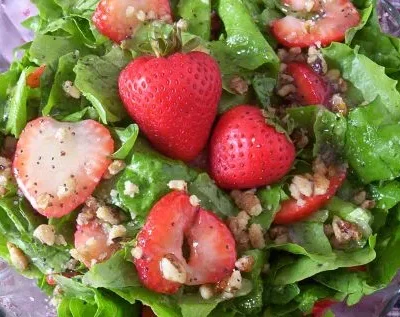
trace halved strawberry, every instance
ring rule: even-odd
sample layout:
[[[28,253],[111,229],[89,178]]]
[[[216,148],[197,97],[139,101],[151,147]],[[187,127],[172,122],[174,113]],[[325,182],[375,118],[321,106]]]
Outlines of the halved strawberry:
[[[151,0],[147,1],[139,0],[101,0],[98,5],[92,19],[100,33],[108,37],[115,42],[119,42],[133,35],[141,24],[146,20],[151,20],[160,19],[168,22],[172,22],[171,13],[171,9],[168,0]]]
[[[147,288],[157,292],[171,294],[177,292],[182,284],[191,285],[197,285],[217,282],[228,276],[233,271],[236,258],[236,251],[234,238],[225,224],[212,213],[192,205],[189,196],[183,192],[173,191],[162,198],[154,206],[150,212],[145,225],[139,234],[137,240],[137,247],[140,251],[140,256],[133,259],[141,281]],[[162,269],[161,261],[168,258],[181,272],[180,281],[173,281],[164,277],[165,273]],[[185,260],[183,248],[185,240],[190,253]]]
[[[293,199],[289,199],[282,202],[280,209],[275,216],[274,221],[275,224],[287,224],[302,220],[318,210],[328,203],[329,199],[333,197],[342,184],[346,177],[346,171],[338,171],[335,176],[331,177],[330,182],[328,189],[326,193],[322,195],[317,195],[309,197],[303,197],[304,204],[299,204],[297,200]]]
[[[319,43],[324,46],[329,44],[334,41],[341,41],[345,38],[345,34],[347,30],[358,25],[360,21],[360,14],[354,6],[351,1],[347,0],[324,1],[321,7],[318,6],[311,9],[318,9],[314,18],[309,20],[304,20],[291,16],[287,16],[281,19],[273,21],[271,25],[272,32],[280,43],[288,47],[307,47]],[[303,9],[303,6],[298,5],[297,1],[292,9]],[[320,3],[322,1],[314,1]]]
[[[75,232],[74,239],[75,248],[78,253],[79,258],[87,267],[91,267],[93,264],[105,261],[118,249],[118,244],[114,243],[110,244],[106,242],[108,242],[108,235],[100,222],[93,220],[86,224],[77,226],[77,231]]]
[[[108,130],[98,122],[91,120],[87,120],[76,123],[59,122],[48,117],[41,117],[28,123],[19,139],[13,164],[13,171],[19,187],[34,208],[40,213],[48,217],[60,217],[69,213],[82,203],[91,195],[111,161],[108,157],[114,152],[114,142]]]
[[[42,65],[36,69],[31,73],[27,76],[26,80],[26,84],[31,88],[36,88],[40,87],[40,79],[42,75],[46,68],[46,65]]]
[[[315,105],[320,104],[327,105],[331,94],[327,84],[322,77],[315,72],[313,70],[309,65],[305,63],[296,62],[292,62],[287,64],[287,73],[294,79],[294,83],[297,89],[296,93],[302,105]]]

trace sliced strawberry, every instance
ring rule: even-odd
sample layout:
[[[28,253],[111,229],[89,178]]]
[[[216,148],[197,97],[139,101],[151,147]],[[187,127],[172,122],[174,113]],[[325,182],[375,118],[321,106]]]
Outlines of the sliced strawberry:
[[[78,252],[79,258],[86,266],[90,268],[93,264],[105,261],[118,249],[118,244],[114,243],[108,243],[108,235],[102,225],[102,224],[95,220],[83,225],[78,225],[74,237],[74,242],[76,251]]]
[[[287,71],[290,76],[293,77],[297,90],[297,95],[302,105],[315,105],[320,104],[327,105],[331,94],[327,84],[322,77],[315,72],[313,70],[310,66],[304,63],[292,62],[287,65]]]
[[[171,9],[168,0],[151,0],[147,1],[139,0],[101,0],[98,5],[92,19],[100,33],[108,37],[115,42],[119,42],[133,35],[144,20],[151,20],[160,19],[169,22],[172,20],[171,15]]]
[[[326,311],[333,305],[337,303],[335,300],[327,298],[328,299],[323,299],[316,302],[314,305],[312,312],[312,317],[323,317]]]
[[[187,240],[188,244],[191,248],[190,257],[188,261],[188,280],[186,284],[191,285],[197,285],[217,282],[232,273],[233,266],[236,259],[236,255],[235,242],[233,236],[224,223],[211,212],[200,209],[194,223],[187,233]]]
[[[307,21],[291,16],[287,16],[281,19],[273,21],[271,27],[273,33],[279,42],[288,47],[308,47],[319,42],[322,45],[328,45],[334,41],[341,41],[345,38],[345,34],[347,30],[358,25],[360,21],[360,15],[350,0],[337,0],[335,1],[328,1],[324,3],[319,7],[312,9],[318,9],[316,19],[307,20]],[[296,6],[292,9],[303,9],[296,1]]]
[[[114,142],[109,132],[104,126],[93,120],[87,120],[76,123],[59,122],[47,117],[41,117],[27,124],[19,139],[13,164],[13,170],[19,187],[25,196],[38,212],[48,217],[61,217],[69,213],[82,203],[91,195],[111,161],[108,157],[114,152]]]
[[[329,188],[325,194],[321,195],[317,195],[303,198],[303,203],[299,204],[297,200],[293,199],[286,200],[281,204],[281,208],[275,216],[274,221],[275,224],[287,224],[302,220],[318,210],[324,206],[335,194],[342,184],[346,177],[346,172],[341,171],[334,175],[330,180]]]
[[[42,65],[36,69],[31,73],[27,76],[26,80],[26,84],[31,88],[36,88],[40,87],[40,79],[42,75],[46,68],[46,65]]]
[[[152,209],[145,224],[137,239],[137,246],[141,251],[141,257],[133,259],[141,281],[148,288],[157,292],[171,294],[177,292],[182,284],[191,285],[198,285],[208,283],[215,283],[226,277],[232,272],[236,258],[235,242],[228,228],[223,222],[210,212],[191,205],[189,197],[186,193],[175,191],[164,196]],[[160,264],[166,256],[172,256],[185,273],[184,281],[178,282],[165,279]],[[190,252],[187,262],[183,254],[183,248],[185,238]]]

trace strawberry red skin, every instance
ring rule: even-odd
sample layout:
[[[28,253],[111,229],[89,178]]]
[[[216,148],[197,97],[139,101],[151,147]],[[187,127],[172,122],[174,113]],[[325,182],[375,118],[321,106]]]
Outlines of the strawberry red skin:
[[[285,200],[281,205],[280,209],[275,216],[274,221],[275,224],[287,224],[299,221],[309,216],[321,208],[333,197],[344,181],[346,177],[346,172],[340,172],[330,179],[330,185],[327,191],[324,195],[319,195],[308,197],[303,197],[304,204],[300,207],[295,199]]]
[[[207,54],[200,52],[191,52],[186,54],[176,53],[166,58],[144,57],[137,58],[122,71],[119,80],[119,89],[120,95],[128,112],[157,150],[170,157],[186,161],[192,161],[201,151],[207,142],[216,113],[222,90],[221,75],[216,61]]]
[[[319,104],[326,105],[328,104],[330,95],[331,95],[329,87],[322,77],[313,71],[313,69],[308,65],[304,63],[296,62],[292,62],[287,64],[287,71],[289,75],[293,77],[297,90],[297,95],[301,104],[304,105],[315,105]]]
[[[46,67],[44,64],[36,69],[31,73],[27,76],[26,80],[26,84],[31,88],[36,88],[40,87],[40,79],[46,68]]]
[[[312,317],[323,317],[326,311],[333,305],[337,303],[335,300],[327,298],[328,299],[323,299],[316,302],[314,305],[312,312]]]
[[[228,111],[221,117],[214,130],[210,143],[210,167],[211,175],[219,186],[226,189],[241,189],[258,187],[273,183],[277,181],[287,174],[293,163],[295,156],[295,147],[285,134],[277,132],[275,128],[267,123],[260,109],[256,107],[248,105],[240,105]]]
[[[142,249],[144,255],[139,259],[133,259],[140,279],[143,285],[156,292],[168,294],[176,293],[182,284],[164,279],[160,269],[160,261],[166,254],[173,253],[185,267],[187,272],[187,285],[198,285],[208,283],[215,283],[226,277],[232,272],[236,258],[235,242],[231,233],[225,224],[212,213],[190,204],[189,197],[185,192],[173,191],[162,198],[156,203],[150,212],[145,225],[138,235],[136,245]],[[187,244],[191,249],[188,261],[184,260],[182,248],[184,236],[187,240]]]
[[[98,30],[98,31],[112,40],[118,43],[128,38],[133,35],[137,29],[143,22],[137,19],[137,14],[140,10],[146,13],[152,11],[156,14],[156,18],[170,21],[171,17],[171,10],[168,0],[148,0],[144,1],[140,0],[101,0],[98,5],[92,18],[93,22]],[[134,7],[134,11],[131,15],[127,12]],[[170,19],[165,19],[168,15]]]

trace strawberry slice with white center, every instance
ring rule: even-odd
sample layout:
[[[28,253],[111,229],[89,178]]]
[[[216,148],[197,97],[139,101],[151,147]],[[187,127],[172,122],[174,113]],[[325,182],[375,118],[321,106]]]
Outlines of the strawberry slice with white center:
[[[141,24],[147,20],[162,20],[168,22],[172,22],[171,13],[171,9],[168,0],[100,0],[92,19],[98,31],[115,42],[119,42],[133,35]]]
[[[293,16],[287,16],[281,19],[273,21],[271,25],[272,32],[280,44],[289,47],[308,47],[318,43],[324,46],[328,45],[334,41],[341,41],[345,38],[345,34],[347,30],[358,25],[360,21],[360,14],[350,0],[329,0],[324,2],[316,1],[319,4],[313,6],[312,11],[316,10],[314,19],[306,20],[300,19]],[[302,10],[306,7],[301,5],[301,1],[290,1],[289,5],[295,10]]]
[[[75,232],[74,239],[75,248],[77,252],[78,259],[82,261],[87,267],[91,267],[93,264],[102,262],[106,260],[111,257],[114,252],[118,249],[118,244],[114,243],[108,243],[108,235],[102,224],[95,220],[93,220],[85,224],[77,226],[77,231]]]
[[[198,285],[218,282],[231,274],[236,260],[236,250],[234,238],[225,224],[212,213],[190,203],[190,198],[186,193],[174,191],[161,198],[154,206],[150,212],[145,225],[137,237],[137,246],[134,250],[134,260],[141,282],[148,288],[156,292],[170,294],[177,292],[182,285]]]
[[[99,182],[111,161],[109,157],[114,151],[114,142],[108,130],[98,122],[91,120],[87,120],[75,123],[59,122],[48,117],[41,117],[28,123],[19,139],[13,164],[13,171],[19,187],[32,206],[40,213],[48,217],[61,217],[69,213],[84,202],[92,193]]]

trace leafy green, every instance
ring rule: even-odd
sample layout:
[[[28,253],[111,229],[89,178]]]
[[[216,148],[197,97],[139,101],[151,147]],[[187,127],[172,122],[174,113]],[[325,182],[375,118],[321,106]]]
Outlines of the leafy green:
[[[170,191],[167,184],[172,180],[183,180],[189,182],[194,181],[198,174],[187,167],[184,163],[166,158],[154,151],[141,140],[137,140],[133,150],[131,161],[127,166],[120,177],[116,185],[123,206],[128,209],[132,214],[144,217],[157,200]],[[124,193],[125,189],[125,182],[131,182],[139,187],[139,193],[132,197]]]
[[[197,1],[185,0],[181,0],[178,5],[179,13],[188,23],[188,32],[196,35],[201,37],[205,40],[209,40],[210,36],[211,28],[211,0]]]
[[[317,112],[314,127],[315,142],[313,151],[315,156],[319,154],[323,154],[327,152],[336,154],[338,156],[342,155],[345,145],[345,136],[347,128],[347,123],[344,117],[326,110],[321,110]]]
[[[126,158],[129,154],[133,147],[135,143],[139,133],[139,128],[136,124],[132,124],[125,128],[126,129],[116,128],[114,130],[115,134],[117,135],[121,144],[120,148],[112,155],[112,158],[116,159],[120,159],[122,160]]]
[[[72,96],[67,95],[63,88],[64,82],[69,81],[74,82],[75,78],[75,73],[73,72],[73,68],[76,64],[78,60],[78,56],[74,53],[70,53],[59,58],[57,71],[55,74],[54,80],[51,84],[51,90],[47,99],[47,103],[42,110],[42,114],[45,116],[50,115],[58,119],[63,118],[67,115],[77,112],[81,110],[81,100],[70,97]]]
[[[104,262],[95,265],[83,276],[82,281],[84,284],[92,287],[97,288],[117,289],[124,288],[132,286],[140,286],[136,271],[133,268],[133,264],[125,259],[125,251],[121,250],[116,253],[108,260]]]
[[[336,197],[333,197],[325,207],[327,209],[333,214],[345,220],[356,224],[362,230],[364,238],[368,238],[372,233],[371,225],[372,221],[372,217],[371,212],[367,210],[360,207],[354,206],[352,203],[343,201]]]
[[[332,68],[336,68],[340,70],[343,78],[351,84],[346,94],[350,99],[358,105],[362,103],[366,104],[370,103],[379,97],[387,110],[395,121],[400,118],[400,93],[396,89],[396,81],[388,77],[385,73],[385,69],[375,63],[367,57],[361,54],[356,50],[351,48],[344,44],[334,42],[327,48],[323,48],[322,52],[327,62]]]
[[[400,266],[400,258],[396,256],[392,253],[400,247],[400,212],[399,208],[394,208],[388,216],[385,226],[378,232],[376,246],[376,250],[377,258],[369,267],[371,270],[374,283],[379,286],[387,285],[396,275]]]
[[[298,257],[290,263],[283,266],[278,270],[274,278],[273,283],[275,285],[283,285],[296,283],[321,272],[334,270],[341,267],[349,267],[367,264],[375,259],[376,254],[373,248],[375,242],[375,238],[371,236],[369,240],[369,245],[363,248],[349,252],[341,251],[335,251],[326,255],[317,256],[307,252],[304,248],[303,250],[297,245],[291,244],[276,246],[272,248],[284,250],[298,254],[304,254]],[[279,262],[274,264],[278,266]]]
[[[324,224],[317,222],[299,222],[292,225],[291,228],[293,235],[299,245],[303,246],[305,250],[310,253],[321,254],[329,254],[333,251],[329,241],[324,232]]]
[[[264,73],[258,73],[254,75],[252,82],[253,89],[254,89],[258,99],[260,102],[264,107],[272,105],[271,104],[271,97],[273,94],[274,89],[276,84],[276,80],[273,78],[269,77],[269,75]]]
[[[326,272],[320,273],[313,277],[313,279],[322,284],[334,290],[348,295],[347,300],[347,305],[352,305],[356,303],[360,300],[362,296],[370,294],[376,290],[376,288],[369,286],[366,281],[366,274],[361,272],[351,272],[345,269],[335,270],[335,275],[330,272]]]
[[[119,59],[115,59],[115,53],[111,52],[109,54],[103,57],[92,55],[87,56],[80,59],[74,69],[76,74],[75,85],[90,102],[97,111],[103,123],[119,121],[125,117],[126,113],[119,97],[117,84],[119,75],[122,68],[121,64],[126,65],[129,61],[125,55],[121,54]]]
[[[257,223],[261,225],[264,230],[268,230],[271,225],[276,213],[280,210],[280,202],[288,198],[288,197],[282,188],[283,184],[274,184],[276,185],[269,186],[265,188],[260,189],[257,191],[257,195],[260,200],[263,210],[261,214],[251,219],[252,223]]]
[[[30,57],[32,61],[39,65],[45,64],[48,65],[58,61],[60,57],[69,53],[79,51],[80,55],[83,56],[89,53],[90,51],[87,47],[72,37],[66,37],[47,35],[38,34],[33,41],[29,51]]]
[[[26,84],[26,77],[27,73],[25,69],[21,74],[10,99],[7,111],[7,118],[6,132],[12,134],[17,137],[19,136],[26,124],[27,120],[27,101],[29,92],[29,88]]]
[[[206,173],[200,173],[194,181],[190,182],[188,189],[190,193],[196,195],[200,200],[200,205],[205,208],[212,211],[221,217],[234,216],[237,212],[237,208],[230,197],[217,186]]]
[[[398,159],[400,148],[400,133],[399,126],[396,120],[395,114],[390,112],[391,104],[384,103],[382,99],[377,99],[369,105],[355,109],[349,114],[347,134],[346,135],[346,156],[352,168],[354,168],[363,182],[368,183],[377,180],[390,180],[400,175],[400,162]]]
[[[376,184],[372,184],[370,187],[371,192],[374,200],[377,204],[376,205],[377,208],[386,209],[390,209],[396,206],[400,201],[400,181],[391,181],[380,185]]]

